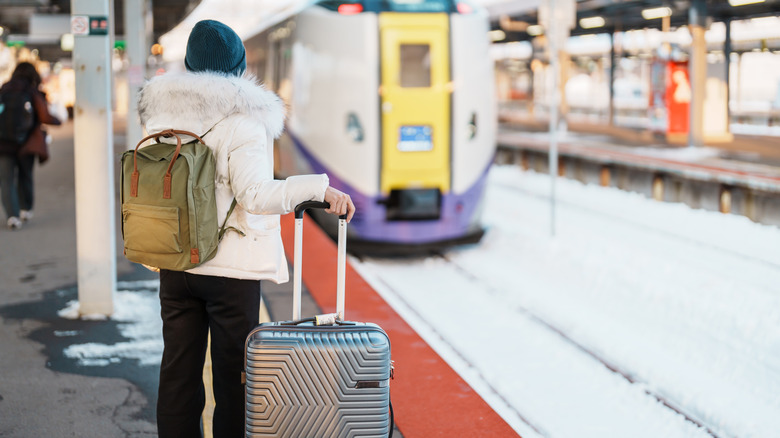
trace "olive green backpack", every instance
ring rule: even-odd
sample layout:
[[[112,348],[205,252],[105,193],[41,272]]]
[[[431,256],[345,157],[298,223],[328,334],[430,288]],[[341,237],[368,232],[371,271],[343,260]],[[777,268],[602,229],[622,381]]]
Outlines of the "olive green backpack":
[[[134,150],[127,150],[121,158],[121,178],[122,230],[125,255],[130,261],[163,269],[181,271],[193,268],[213,258],[216,254],[218,244],[226,230],[225,225],[236,204],[235,198],[221,228],[218,224],[215,191],[215,178],[216,166],[212,151],[199,136],[187,131],[167,130],[149,136],[140,141]],[[177,139],[177,145],[159,143],[160,137],[173,137]],[[183,144],[179,134],[195,137],[194,141]],[[141,148],[141,143],[153,138],[157,143]]]

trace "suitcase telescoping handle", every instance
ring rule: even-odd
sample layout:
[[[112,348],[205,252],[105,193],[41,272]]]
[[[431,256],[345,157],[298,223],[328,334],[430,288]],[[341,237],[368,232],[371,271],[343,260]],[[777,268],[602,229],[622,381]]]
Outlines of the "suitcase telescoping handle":
[[[331,206],[328,202],[306,201],[296,206],[295,211],[294,265],[293,298],[293,321],[301,320],[301,296],[302,274],[302,248],[303,218],[305,210],[313,208],[327,209]],[[344,321],[345,299],[346,244],[347,215],[339,215],[338,238],[337,279],[337,313],[329,315],[320,315],[316,319],[318,325],[332,324],[338,321]]]

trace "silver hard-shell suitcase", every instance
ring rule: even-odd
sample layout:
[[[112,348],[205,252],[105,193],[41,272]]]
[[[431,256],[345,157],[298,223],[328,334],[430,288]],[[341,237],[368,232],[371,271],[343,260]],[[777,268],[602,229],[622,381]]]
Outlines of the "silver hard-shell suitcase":
[[[294,288],[292,321],[261,324],[248,335],[245,352],[246,398],[246,437],[292,437],[296,438],[345,437],[389,437],[393,428],[390,407],[389,382],[392,372],[389,337],[376,324],[344,321],[344,285],[346,261],[346,219],[343,215],[339,221],[338,254],[337,313],[300,320],[302,226],[303,214],[307,208],[327,208],[328,204],[310,201],[300,204],[295,211]]]

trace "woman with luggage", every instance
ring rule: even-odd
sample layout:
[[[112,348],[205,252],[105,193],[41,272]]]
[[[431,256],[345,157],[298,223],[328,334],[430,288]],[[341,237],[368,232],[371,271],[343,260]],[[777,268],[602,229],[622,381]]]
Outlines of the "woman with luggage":
[[[213,259],[187,271],[160,270],[160,294],[164,344],[157,408],[158,431],[161,438],[200,436],[200,418],[205,401],[202,373],[209,330],[211,335],[211,355],[215,398],[214,437],[244,437],[244,390],[241,380],[244,344],[247,335],[258,323],[260,300],[260,279],[279,283],[288,281],[288,271],[281,240],[279,215],[291,212],[298,203],[309,200],[330,202],[328,213],[354,215],[355,208],[349,196],[329,186],[327,175],[301,175],[282,180],[273,180],[273,140],[281,134],[284,126],[284,107],[280,99],[244,73],[246,68],[246,54],[241,39],[227,26],[212,19],[196,23],[188,39],[184,73],[168,73],[150,80],[142,89],[139,101],[139,116],[148,133],[172,129],[189,131],[201,135],[216,157],[216,193],[219,223],[223,223],[234,197],[238,202],[226,225],[232,229],[225,234]]]

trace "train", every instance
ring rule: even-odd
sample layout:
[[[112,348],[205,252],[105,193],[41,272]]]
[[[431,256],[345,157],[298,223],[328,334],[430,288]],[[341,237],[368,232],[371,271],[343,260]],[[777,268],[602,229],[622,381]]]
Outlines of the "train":
[[[313,0],[273,17],[251,32],[244,41],[247,54],[247,68],[283,99],[289,109],[285,134],[275,143],[275,173],[279,178],[306,173],[328,173],[332,186],[351,195],[357,211],[349,227],[350,247],[396,250],[439,248],[479,241],[484,232],[480,218],[487,177],[496,149],[497,116],[493,64],[489,52],[489,21],[485,9],[463,0]],[[337,227],[332,216],[322,214],[314,217],[332,235]]]

